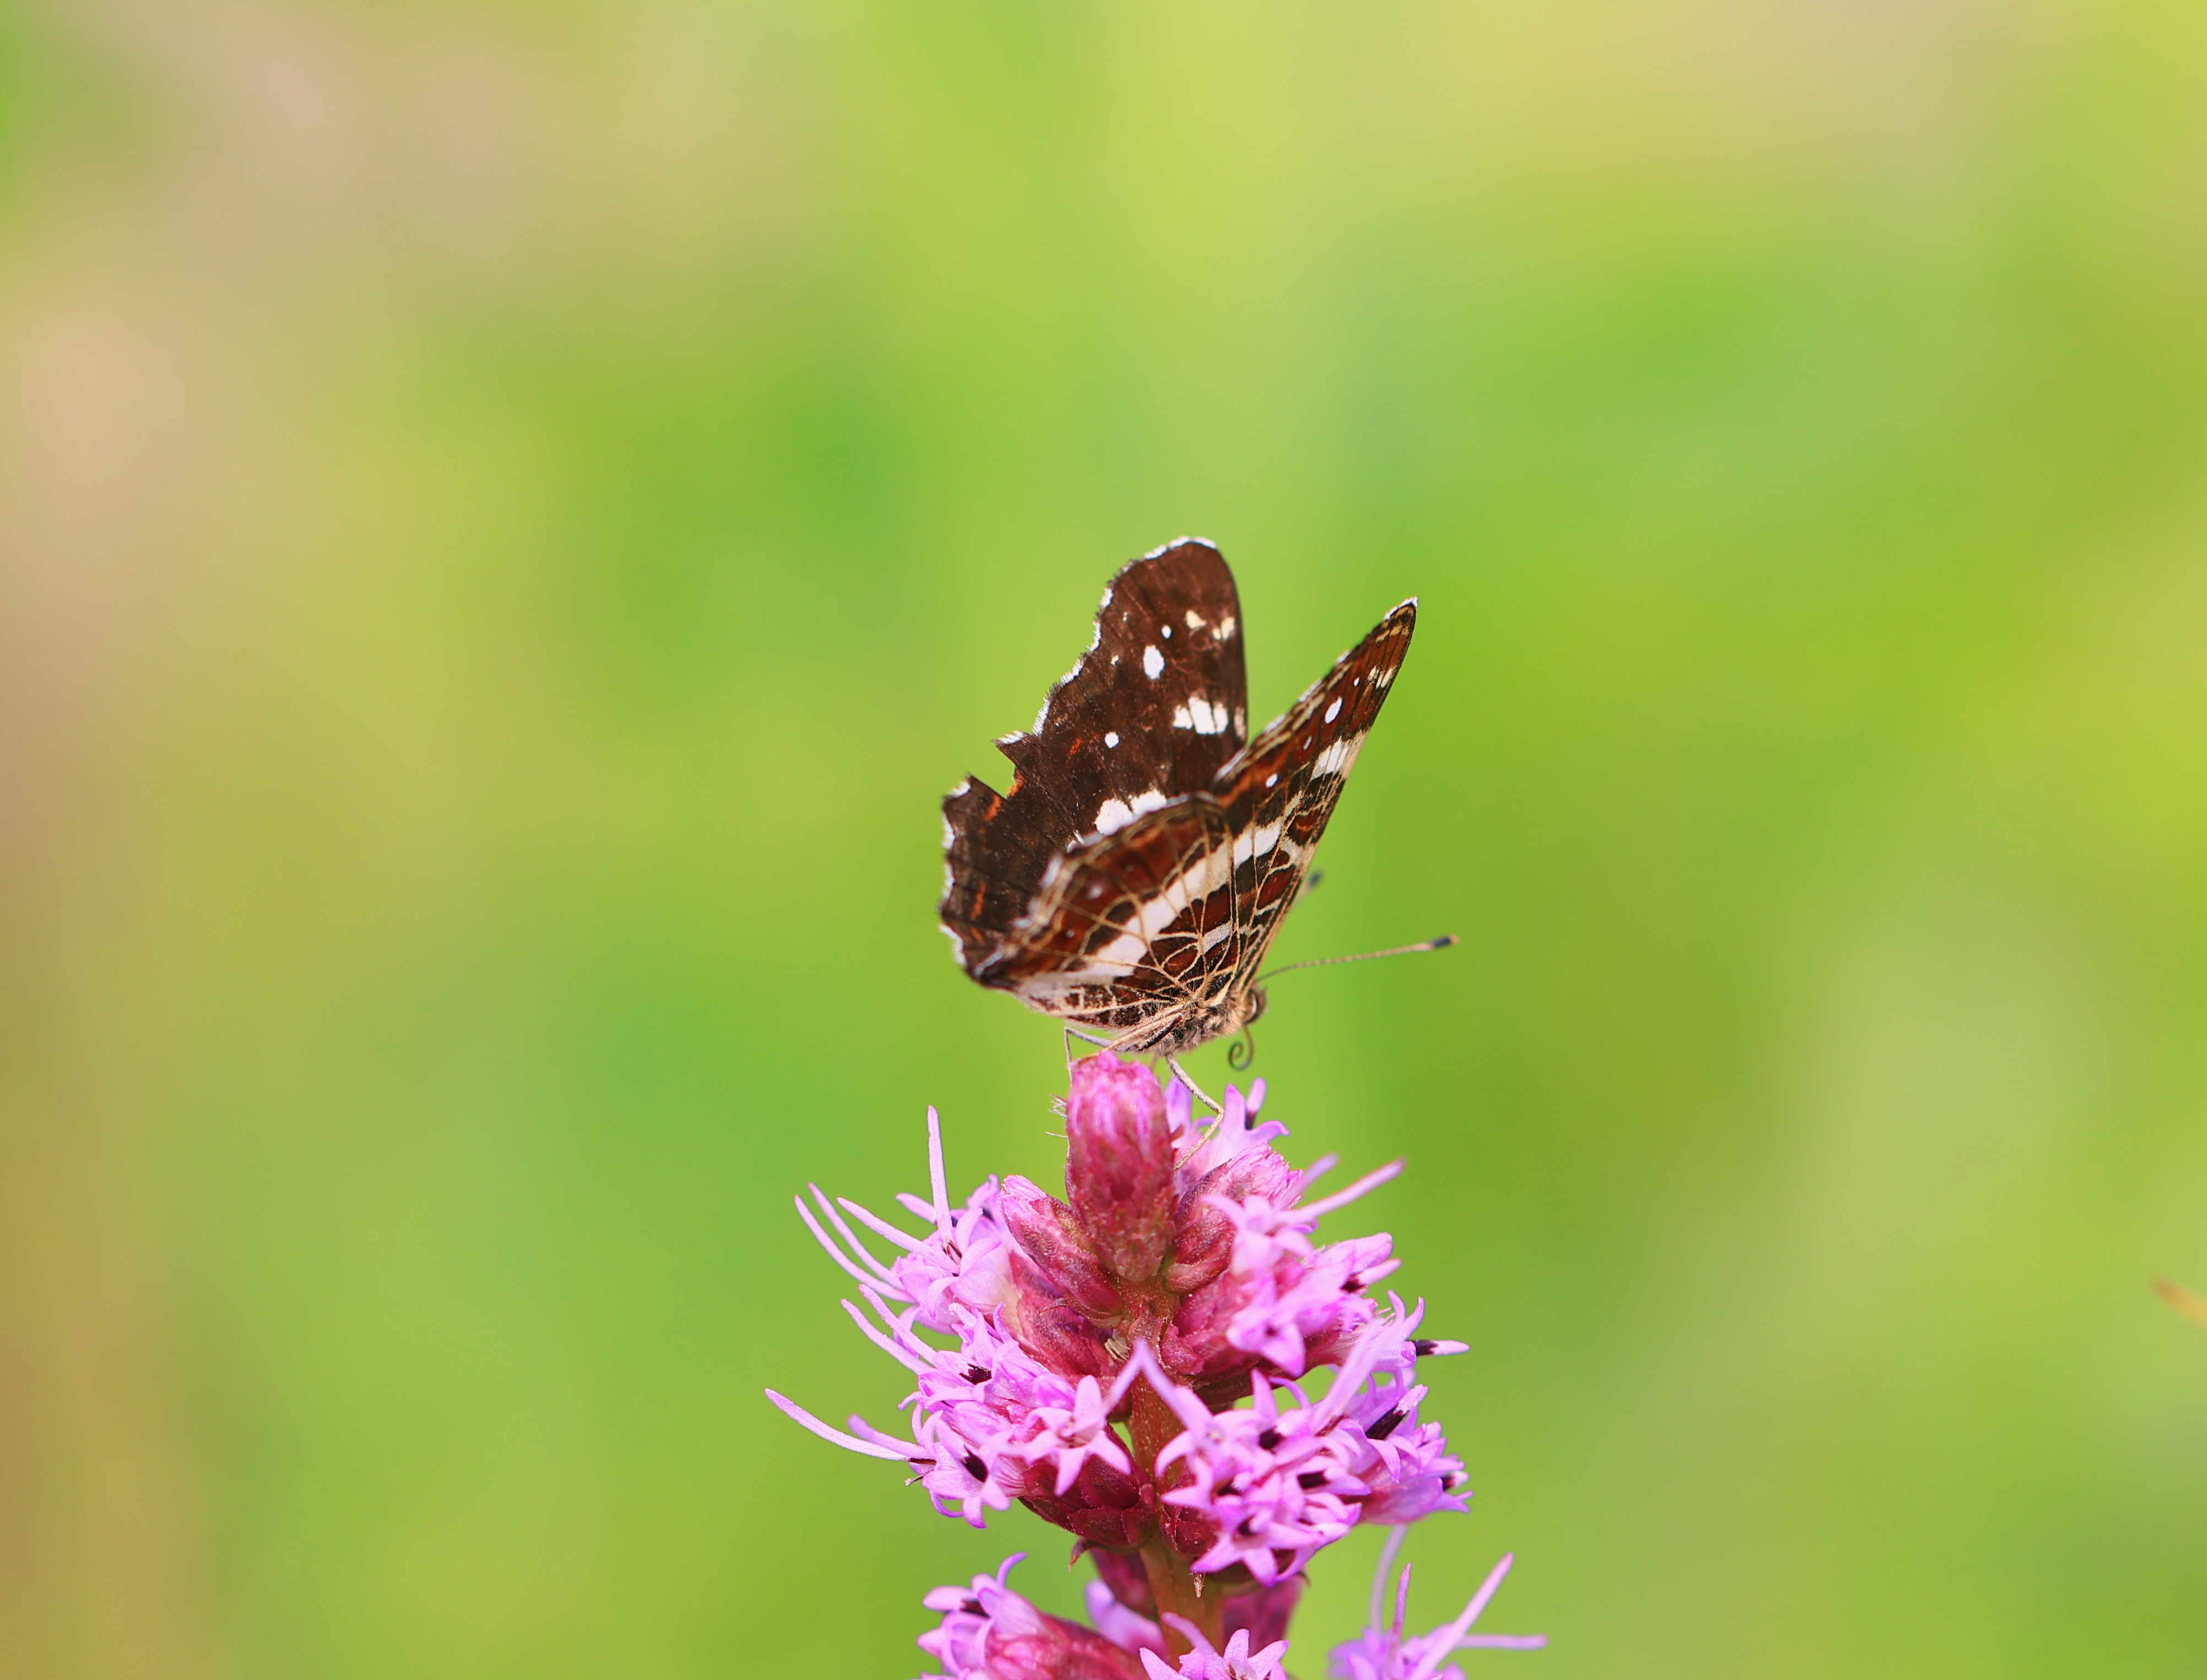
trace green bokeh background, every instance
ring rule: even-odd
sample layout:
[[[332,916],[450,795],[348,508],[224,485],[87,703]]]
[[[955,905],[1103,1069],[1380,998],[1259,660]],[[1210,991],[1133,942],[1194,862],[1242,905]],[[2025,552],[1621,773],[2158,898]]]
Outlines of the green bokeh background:
[[[0,23],[0,1668],[34,1677],[908,1676],[924,1590],[1030,1548],[1029,1590],[1070,1606],[1062,1538],[1020,1513],[976,1534],[769,1412],[767,1382],[828,1413],[891,1410],[898,1374],[851,1330],[788,1198],[809,1177],[873,1204],[924,1182],[923,1108],[940,1104],[959,1189],[992,1169],[1055,1178],[1056,1032],[957,977],[934,925],[940,797],[1071,661],[1110,570],[1184,529],[1215,537],[1240,570],[1256,715],[1271,715],[1398,597],[1422,596],[1419,642],[1280,951],[1301,958],[1455,930],[1456,953],[1286,981],[1257,1040],[1295,1150],[1413,1165],[1343,1229],[1390,1228],[1437,1325],[1474,1344],[1432,1378],[1480,1497],[1415,1539],[1422,1619],[1440,1620],[1505,1547],[1521,1560],[1490,1621],[1554,1643],[1472,1667],[1549,1677],[2178,1676],[2207,1665],[2207,1339],[2152,1299],[2151,1274],[2207,1280],[2207,10],[2177,0],[1560,0],[1560,3],[365,3],[49,0]],[[1300,1674],[1357,1620],[1373,1545],[1328,1556],[1298,1631]]]

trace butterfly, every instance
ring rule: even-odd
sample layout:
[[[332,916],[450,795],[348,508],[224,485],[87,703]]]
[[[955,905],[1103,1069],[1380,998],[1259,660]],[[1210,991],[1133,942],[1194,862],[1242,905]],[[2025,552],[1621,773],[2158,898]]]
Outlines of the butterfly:
[[[1016,772],[1007,793],[969,776],[944,798],[947,877],[940,918],[966,974],[1122,1054],[1169,1055],[1241,1030],[1265,1010],[1258,971],[1305,874],[1352,767],[1405,658],[1415,624],[1415,599],[1396,607],[1288,711],[1248,740],[1243,629],[1233,574],[1212,543],[1185,537],[1130,562],[1113,578],[1098,610],[1092,647],[1048,695],[1032,727],[996,741]]]

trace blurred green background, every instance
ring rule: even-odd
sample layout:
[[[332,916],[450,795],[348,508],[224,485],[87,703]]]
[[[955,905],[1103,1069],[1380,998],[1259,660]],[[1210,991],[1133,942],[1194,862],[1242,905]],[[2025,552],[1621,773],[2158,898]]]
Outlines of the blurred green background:
[[[924,1590],[1028,1548],[1027,1589],[1069,1606],[1062,1537],[1020,1514],[977,1534],[773,1416],[758,1390],[884,1418],[901,1385],[835,1307],[843,1287],[788,1208],[808,1177],[877,1206],[924,1181],[924,1105],[941,1105],[958,1190],[994,1169],[1055,1179],[1056,1031],[960,978],[936,930],[940,798],[1071,662],[1110,571],[1182,530],[1212,535],[1240,570],[1257,716],[1271,716],[1403,595],[1423,597],[1420,641],[1279,953],[1304,958],[1455,930],[1459,951],[1285,981],[1257,1043],[1295,1151],[1414,1166],[1338,1229],[1391,1228],[1437,1326],[1475,1345],[1432,1379],[1481,1497],[1418,1535],[1419,1617],[1438,1622],[1505,1547],[1522,1559],[1489,1621],[1554,1644],[1473,1667],[1546,1676],[2180,1676],[2207,1665],[2207,1338],[2152,1299],[2157,1270],[2207,1287],[2207,10],[2174,0],[1560,0],[1560,4],[482,3],[51,2],[0,24],[0,1666],[32,1677],[908,1676]],[[1304,1680],[1360,1617],[1369,1536],[1327,1557],[1297,1635]]]

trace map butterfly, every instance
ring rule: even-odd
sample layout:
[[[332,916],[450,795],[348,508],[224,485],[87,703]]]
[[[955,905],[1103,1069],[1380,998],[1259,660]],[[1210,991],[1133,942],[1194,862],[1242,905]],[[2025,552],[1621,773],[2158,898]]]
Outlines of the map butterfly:
[[[1090,649],[1049,694],[1032,728],[997,741],[1016,773],[1007,793],[969,776],[944,799],[948,882],[940,915],[966,974],[1125,1053],[1169,1055],[1241,1029],[1265,1011],[1257,974],[1410,644],[1416,601],[1400,604],[1284,714],[1247,740],[1243,632],[1235,584],[1222,554],[1205,540],[1182,538],[1127,565],[1105,590]]]

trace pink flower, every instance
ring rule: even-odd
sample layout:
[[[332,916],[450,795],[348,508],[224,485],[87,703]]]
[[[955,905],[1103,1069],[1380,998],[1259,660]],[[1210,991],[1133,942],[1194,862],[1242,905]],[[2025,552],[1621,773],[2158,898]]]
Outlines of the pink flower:
[[[1028,1410],[1023,1426],[1034,1432],[1005,1450],[1031,1462],[1049,1457],[1057,1464],[1054,1495],[1062,1498],[1071,1489],[1092,1456],[1123,1474],[1131,1471],[1132,1462],[1109,1425],[1109,1418],[1130,1386],[1133,1373],[1131,1365],[1121,1372],[1107,1396],[1090,1375],[1080,1378],[1071,1406],[1038,1404]]]
[[[940,1627],[918,1639],[922,1648],[944,1665],[948,1674],[925,1677],[924,1680],[1144,1680],[1136,1657],[1092,1630],[1041,1611],[1004,1583],[1010,1570],[1026,1554],[1014,1554],[992,1575],[974,1576],[970,1591],[948,1586],[927,1593],[924,1604],[943,1617]]]
[[[1191,1641],[1194,1647],[1175,1669],[1145,1649],[1139,1654],[1149,1680],[1288,1680],[1283,1661],[1289,1645],[1282,1640],[1252,1653],[1250,1633],[1245,1629],[1232,1635],[1223,1652],[1214,1650],[1199,1629],[1175,1615],[1167,1617]]]
[[[1546,1636],[1473,1634],[1469,1632],[1511,1569],[1515,1557],[1505,1553],[1456,1619],[1420,1637],[1403,1635],[1410,1573],[1409,1566],[1403,1567],[1396,1591],[1392,1626],[1381,1623],[1386,1580],[1406,1531],[1399,1528],[1391,1534],[1375,1573],[1367,1629],[1357,1640],[1333,1647],[1328,1671],[1337,1680],[1463,1680],[1460,1667],[1441,1665],[1455,1651],[1468,1648],[1534,1649],[1546,1645]]]
[[[942,1622],[921,1643],[959,1680],[1282,1680],[1289,1623],[1313,1558],[1362,1522],[1397,1525],[1466,1507],[1465,1472],[1438,1425],[1420,1416],[1420,1358],[1465,1351],[1463,1344],[1417,1336],[1425,1308],[1371,1290],[1399,1266],[1385,1233],[1320,1244],[1318,1223],[1400,1173],[1395,1162],[1325,1199],[1304,1199],[1331,1160],[1298,1172],[1272,1146],[1286,1129],[1255,1118],[1265,1093],[1229,1091],[1217,1125],[1198,1128],[1187,1089],[1104,1053],[1073,1070],[1065,1199],[1024,1178],[986,1179],[960,1207],[949,1202],[938,1118],[929,1111],[929,1196],[897,1199],[925,1228],[920,1235],[813,1187],[799,1216],[858,1290],[842,1306],[856,1328],[912,1378],[899,1433],[852,1415],[839,1428],[770,1390],[770,1402],[804,1428],[839,1447],[902,1466],[939,1512],[979,1528],[1016,1500],[1093,1550],[1099,1578],[1088,1593],[1092,1629],[1044,1614],[993,1575],[929,1595]],[[1456,1642],[1510,1643],[1467,1632],[1500,1574],[1455,1623],[1420,1641],[1375,1626],[1336,1656],[1361,1680],[1432,1680]],[[1193,1570],[1202,1628],[1159,1612],[1152,1581],[1183,1593]],[[1320,1366],[1338,1366],[1322,1399],[1313,1400],[1300,1379]]]
[[[1210,1543],[1191,1567],[1200,1574],[1240,1566],[1267,1586],[1299,1571],[1314,1551],[1338,1540],[1363,1519],[1367,1499],[1392,1481],[1376,1483],[1361,1474],[1369,1468],[1391,1478],[1402,1451],[1373,1443],[1355,1410],[1377,1421],[1394,1409],[1402,1360],[1415,1362],[1419,1345],[1408,1336],[1422,1311],[1404,1315],[1398,1298],[1392,1315],[1379,1319],[1361,1336],[1325,1399],[1313,1404],[1298,1386],[1288,1386],[1297,1404],[1283,1408],[1273,1386],[1256,1375],[1252,1407],[1211,1413],[1193,1392],[1170,1382],[1144,1347],[1134,1354],[1151,1384],[1186,1427],[1157,1456],[1157,1471],[1169,1484],[1163,1500],[1196,1518]],[[1409,1462],[1420,1476],[1432,1469],[1420,1456]]]

